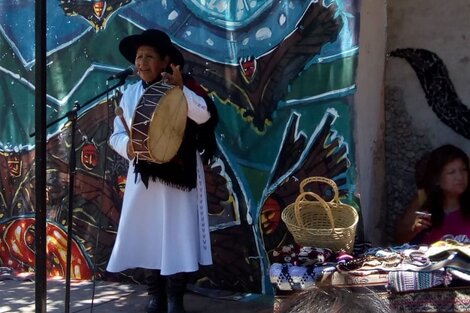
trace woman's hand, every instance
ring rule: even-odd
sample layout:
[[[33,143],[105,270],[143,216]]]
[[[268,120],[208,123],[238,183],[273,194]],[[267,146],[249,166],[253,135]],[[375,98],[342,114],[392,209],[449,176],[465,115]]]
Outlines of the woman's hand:
[[[130,160],[134,159],[136,155],[133,148],[130,140],[129,139],[127,146],[127,153],[128,157]]]
[[[165,83],[172,85],[178,86],[183,89],[183,79],[180,65],[178,65],[170,64],[172,70],[172,74],[167,72],[163,72],[162,75]]]
[[[415,219],[411,229],[413,233],[417,234],[426,229],[430,228],[432,225],[431,219],[431,215],[429,214],[420,214],[416,213]]]

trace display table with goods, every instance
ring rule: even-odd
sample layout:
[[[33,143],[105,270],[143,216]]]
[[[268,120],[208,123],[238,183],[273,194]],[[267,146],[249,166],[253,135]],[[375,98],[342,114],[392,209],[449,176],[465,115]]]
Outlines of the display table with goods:
[[[295,244],[281,247],[271,252],[270,278],[279,299],[315,285],[320,286],[331,286],[355,289],[366,289],[370,292],[375,292],[386,298],[394,309],[399,312],[470,312],[470,239],[465,236],[447,236],[430,245],[408,245],[392,246],[385,248],[372,246],[368,244],[356,244],[352,252],[336,251],[326,248],[317,248],[297,245]]]
[[[295,202],[287,206],[282,213],[282,218],[292,236],[294,243],[278,247],[269,253],[270,264],[270,279],[279,300],[314,286],[346,288],[360,292],[372,292],[380,295],[396,312],[470,312],[470,238],[464,235],[458,236],[447,235],[430,245],[416,245],[406,244],[398,246],[375,247],[367,243],[359,243],[355,239],[358,214],[353,207],[343,203],[339,200],[337,187],[334,181],[324,177],[310,177],[300,183],[300,192]],[[330,200],[326,200],[321,196],[308,190],[307,185],[319,183],[329,186]]]

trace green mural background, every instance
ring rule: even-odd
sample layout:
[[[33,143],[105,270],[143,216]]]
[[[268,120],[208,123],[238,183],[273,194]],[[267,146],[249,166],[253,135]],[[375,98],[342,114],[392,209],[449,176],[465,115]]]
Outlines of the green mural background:
[[[78,131],[74,138],[78,163],[74,196],[74,234],[73,263],[79,268],[74,277],[85,279],[96,278],[141,281],[142,273],[134,269],[113,277],[104,271],[114,241],[126,178],[127,163],[108,147],[107,140],[111,131],[115,103],[119,100],[122,89],[113,90],[88,105],[89,101],[113,86],[116,81],[107,82],[107,77],[129,66],[117,50],[119,40],[147,28],[158,28],[167,32],[182,51],[186,61],[185,72],[191,73],[207,90],[216,103],[220,118],[217,130],[218,152],[216,161],[206,168],[214,265],[200,270],[194,279],[204,286],[247,292],[270,292],[269,279],[270,252],[275,248],[293,241],[280,217],[282,210],[297,198],[300,180],[310,176],[329,176],[338,184],[342,200],[360,209],[354,196],[356,179],[352,120],[358,52],[359,16],[359,0],[289,1],[149,1],[48,0],[47,43],[47,122],[61,120],[48,129],[47,157],[48,274],[64,275],[68,202],[68,164],[71,140],[70,128],[63,116],[77,102],[88,106],[79,112]],[[34,0],[22,0],[9,3],[0,2],[0,232],[0,265],[26,271],[34,270],[34,139],[31,135],[34,131]],[[103,11],[93,10],[97,4]],[[328,193],[323,187],[318,192]]]

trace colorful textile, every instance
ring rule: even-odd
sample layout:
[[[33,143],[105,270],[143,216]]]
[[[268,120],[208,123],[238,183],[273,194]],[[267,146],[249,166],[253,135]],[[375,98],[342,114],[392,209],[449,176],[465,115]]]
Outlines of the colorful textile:
[[[438,312],[442,313],[447,312],[470,312],[470,288],[464,288],[462,289],[438,289],[419,292],[396,294],[398,293],[392,293],[388,298],[393,309],[397,312],[413,312],[417,313],[428,312]]]
[[[365,254],[356,257],[343,253],[331,254],[327,258],[324,249],[297,249],[293,246],[286,246],[273,254],[279,262],[272,265],[270,272],[271,283],[279,290],[299,290],[314,284],[354,287],[369,286],[382,286],[393,292],[406,292],[423,290],[439,286],[447,286],[455,279],[466,281],[470,281],[470,244],[456,241],[455,238],[439,241],[430,246],[406,245],[395,247],[369,249]]]
[[[446,241],[450,240],[455,241],[456,241],[463,244],[470,244],[470,236],[464,235],[465,234],[457,235],[453,235],[447,234],[440,239]]]
[[[323,270],[334,270],[334,267],[328,266],[318,266],[314,267],[296,266],[291,264],[287,264],[273,263],[270,268],[270,280],[276,289],[284,291],[301,290],[314,285],[317,280],[322,276]]]
[[[391,291],[398,292],[413,291],[427,289],[433,287],[444,285],[445,286],[449,285],[452,280],[452,276],[445,271],[422,272],[402,271],[394,271],[389,273],[388,287]]]
[[[454,240],[448,239],[436,242],[427,248],[426,254],[432,262],[432,265],[428,267],[430,269],[428,270],[445,268],[450,271],[455,276],[466,281],[470,281],[470,243],[465,244]]]
[[[407,270],[415,271],[426,270],[432,263],[422,250],[418,249],[407,249],[400,252],[396,252],[391,249],[380,249],[375,251],[375,254],[369,254],[359,257],[358,257],[346,262],[338,262],[336,267],[339,272],[346,272],[350,274],[360,276],[369,275],[373,273],[378,273],[394,271]]]
[[[334,261],[334,254],[332,250],[324,248],[317,248],[295,245],[292,244],[280,247],[271,252],[270,259],[273,263],[289,263],[295,265],[309,265],[320,264],[331,261]]]
[[[430,245],[426,251],[426,255],[431,258],[439,258],[440,254],[447,253],[450,251],[455,251],[470,259],[470,243],[462,243],[455,240],[448,239],[444,240],[440,240]]]
[[[367,287],[369,288],[373,286],[382,287],[385,291],[388,281],[388,273],[378,273],[362,276],[352,275],[348,273],[341,273],[336,271],[334,272],[324,272],[319,282],[316,283],[319,285],[329,286],[346,287]]]

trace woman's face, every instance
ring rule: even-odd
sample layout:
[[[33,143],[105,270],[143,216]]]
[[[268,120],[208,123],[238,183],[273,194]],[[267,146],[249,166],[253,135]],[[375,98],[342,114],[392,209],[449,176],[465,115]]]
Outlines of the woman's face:
[[[168,66],[168,56],[162,59],[159,54],[154,47],[150,46],[143,45],[138,48],[136,54],[135,65],[137,69],[139,75],[141,79],[148,83],[156,80],[164,69]]]
[[[457,159],[452,161],[445,165],[441,174],[439,183],[441,188],[446,196],[458,196],[462,194],[466,190],[468,186],[468,172],[469,170],[463,160]]]

